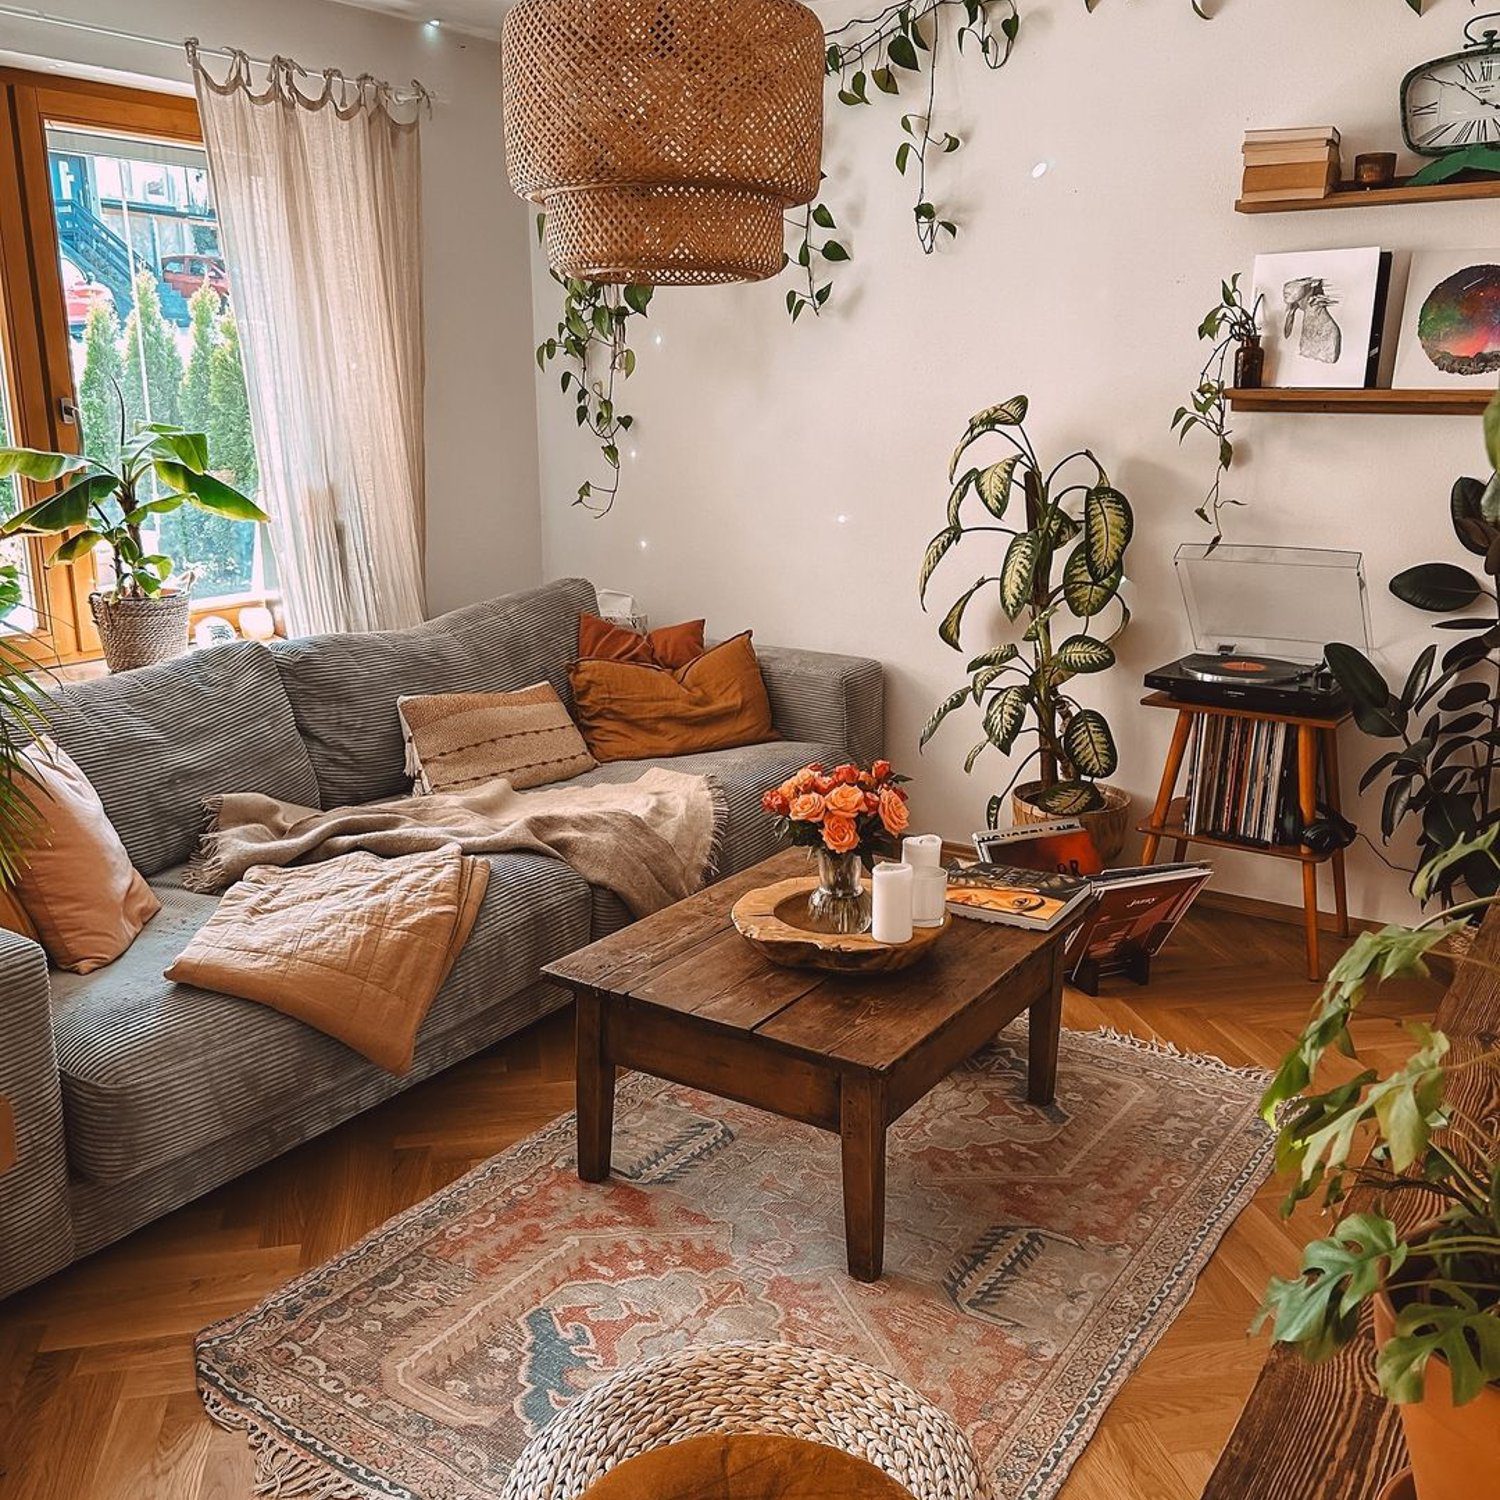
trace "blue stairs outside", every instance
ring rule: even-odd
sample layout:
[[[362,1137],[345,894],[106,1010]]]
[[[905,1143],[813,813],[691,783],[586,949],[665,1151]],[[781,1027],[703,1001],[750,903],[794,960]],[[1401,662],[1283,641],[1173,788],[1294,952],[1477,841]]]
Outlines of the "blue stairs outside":
[[[53,203],[61,250],[86,276],[110,288],[122,320],[133,304],[133,276],[145,271],[156,278],[163,314],[169,320],[183,327],[189,322],[188,307],[182,295],[160,278],[155,267],[144,257],[136,253],[104,222],[77,201],[65,200]]]

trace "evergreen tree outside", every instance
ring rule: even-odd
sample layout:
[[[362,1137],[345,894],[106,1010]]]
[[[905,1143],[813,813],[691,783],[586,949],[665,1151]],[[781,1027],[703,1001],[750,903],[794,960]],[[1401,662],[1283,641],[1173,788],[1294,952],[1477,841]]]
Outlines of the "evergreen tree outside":
[[[205,281],[188,301],[190,320],[190,346],[185,367],[181,397],[181,425],[192,431],[207,432],[210,411],[210,368],[213,351],[218,341],[219,298]]]
[[[216,469],[228,471],[231,481],[247,495],[255,496],[259,487],[259,474],[248,405],[248,399],[237,327],[233,314],[227,311],[218,323],[219,339],[210,357],[210,416],[206,427],[212,459]]]
[[[142,271],[133,279],[135,305],[126,319],[122,351],[125,368],[124,389],[128,426],[150,422],[178,424],[181,413],[181,397],[184,371],[174,332],[163,316],[158,285],[153,273]]]
[[[112,306],[97,304],[90,309],[83,332],[84,358],[78,389],[84,454],[94,459],[108,461],[117,455],[120,425],[119,391],[123,391],[125,380],[119,321]]]

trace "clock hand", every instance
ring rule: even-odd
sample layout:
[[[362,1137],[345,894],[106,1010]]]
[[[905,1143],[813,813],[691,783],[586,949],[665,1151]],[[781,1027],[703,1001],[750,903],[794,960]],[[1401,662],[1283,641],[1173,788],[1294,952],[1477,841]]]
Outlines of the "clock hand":
[[[1478,102],[1490,108],[1500,108],[1496,101],[1478,93],[1467,85],[1456,80],[1439,78],[1435,80],[1442,87],[1455,87],[1468,94]]]

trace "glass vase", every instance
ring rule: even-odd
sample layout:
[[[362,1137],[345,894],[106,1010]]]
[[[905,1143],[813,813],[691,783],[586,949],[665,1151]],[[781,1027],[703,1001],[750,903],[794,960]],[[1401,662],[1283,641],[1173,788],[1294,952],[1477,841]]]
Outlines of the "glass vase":
[[[864,867],[859,853],[834,854],[825,850],[817,850],[819,885],[808,897],[809,927],[816,932],[844,935],[860,934],[869,930],[872,922],[872,896],[864,881]]]

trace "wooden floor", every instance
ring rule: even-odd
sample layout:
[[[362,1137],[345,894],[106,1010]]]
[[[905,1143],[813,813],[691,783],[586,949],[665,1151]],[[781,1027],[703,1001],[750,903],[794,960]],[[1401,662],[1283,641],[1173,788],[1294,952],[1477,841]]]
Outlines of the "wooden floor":
[[[202,1325],[245,1309],[298,1271],[324,1260],[384,1220],[572,1106],[571,1030],[567,1015],[554,1018],[209,1196],[46,1283],[0,1304],[0,1500],[238,1500],[251,1494],[251,1466],[245,1440],[209,1424],[194,1392],[191,1337]],[[1206,1270],[1189,1305],[1116,1399],[1063,1492],[1063,1500],[1196,1500],[1261,1365],[1265,1347],[1245,1332],[1267,1275],[1294,1265],[1299,1242],[1277,1216],[1274,1183],[1241,1216]],[[1083,1029],[1106,1025],[1239,1063],[1272,1064],[1302,1022],[1317,992],[1301,975],[1301,930],[1222,912],[1196,914],[1163,959],[1148,990],[1115,981],[1098,1001],[1069,992],[1064,1024]],[[1387,991],[1362,1020],[1360,1040],[1376,1063],[1405,1055],[1398,1018],[1432,1013],[1437,985]]]

